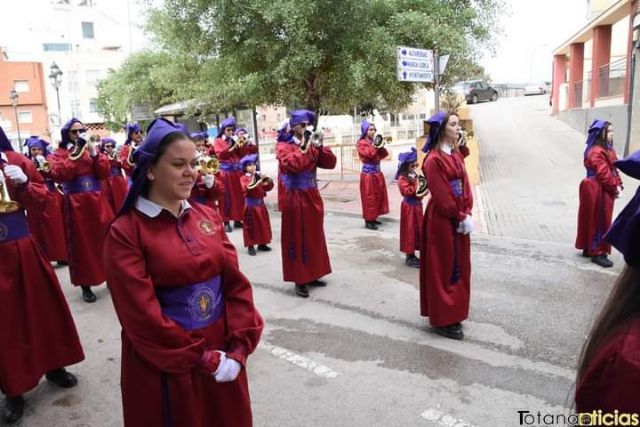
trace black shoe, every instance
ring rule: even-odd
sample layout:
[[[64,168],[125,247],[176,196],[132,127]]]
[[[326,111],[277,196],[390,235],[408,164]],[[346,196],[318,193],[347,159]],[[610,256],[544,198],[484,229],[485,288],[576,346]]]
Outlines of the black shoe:
[[[243,223],[240,221],[234,221],[234,228],[238,228],[239,229],[243,228]]]
[[[420,262],[419,258],[412,254],[407,256],[405,260],[405,264],[410,267],[416,268],[420,268]]]
[[[587,249],[583,249],[582,253],[582,257],[586,257],[584,258],[590,257],[588,253],[588,250]]]
[[[64,261],[56,261],[56,265],[59,267],[68,266],[68,262]]]
[[[97,299],[95,295],[89,286],[82,286],[82,297],[85,302],[90,303],[94,303]]]
[[[265,244],[262,244],[258,245],[258,250],[263,251],[271,251],[272,249],[272,248]]]
[[[16,397],[6,397],[5,401],[5,405],[2,411],[2,418],[4,422],[8,424],[12,424],[16,422],[22,418],[23,414],[24,404],[24,398],[20,395]]]
[[[382,222],[378,221],[379,220],[377,220],[371,221],[375,224],[378,225],[382,225]]]
[[[309,292],[306,284],[297,285],[296,283],[295,287],[295,291],[296,295],[297,295],[304,298],[308,298],[309,296]]]
[[[464,338],[464,334],[460,323],[455,324],[443,327],[437,327],[433,330],[439,335],[443,336],[447,338],[458,340],[462,340]]]
[[[225,232],[229,233],[233,231],[233,230],[229,222],[225,222],[224,225]]]
[[[255,256],[256,254],[256,248],[255,250],[254,246],[250,246],[249,248],[248,246],[248,254],[252,256]]]
[[[328,284],[324,281],[320,280],[315,280],[313,281],[308,283],[307,285],[309,286],[322,287],[326,287],[327,285]]]
[[[608,259],[606,254],[601,254],[601,255],[590,258],[592,262],[604,268],[609,268],[613,266],[613,262]]]
[[[62,388],[71,388],[78,384],[77,378],[72,374],[67,371],[63,368],[48,372],[45,375],[47,380]]]
[[[378,226],[372,221],[365,221],[365,225],[366,229],[374,230],[378,230]]]

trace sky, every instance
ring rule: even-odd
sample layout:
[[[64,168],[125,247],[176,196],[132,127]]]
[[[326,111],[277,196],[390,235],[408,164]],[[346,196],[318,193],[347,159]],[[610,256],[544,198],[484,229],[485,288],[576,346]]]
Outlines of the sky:
[[[552,60],[552,51],[568,39],[587,22],[587,0],[504,0],[508,8],[501,18],[502,34],[498,35],[495,58],[488,52],[480,62],[485,68],[494,83],[521,83],[551,80]]]

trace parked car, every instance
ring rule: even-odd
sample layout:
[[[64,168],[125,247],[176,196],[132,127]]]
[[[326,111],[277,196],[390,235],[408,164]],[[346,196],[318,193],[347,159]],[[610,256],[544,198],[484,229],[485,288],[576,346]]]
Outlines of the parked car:
[[[454,85],[454,90],[461,94],[469,104],[474,104],[480,101],[488,100],[489,101],[496,101],[498,98],[498,92],[492,87],[480,80],[476,80],[472,81],[467,81],[459,82]]]
[[[548,91],[547,86],[545,83],[541,82],[539,83],[529,84],[525,86],[524,90],[524,94],[525,96],[532,95],[542,95],[547,93]]]

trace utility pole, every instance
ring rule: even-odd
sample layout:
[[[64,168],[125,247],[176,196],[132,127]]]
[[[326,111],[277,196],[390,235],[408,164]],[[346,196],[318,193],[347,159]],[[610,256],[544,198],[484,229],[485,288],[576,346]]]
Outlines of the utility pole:
[[[638,6],[638,0],[636,0],[635,9],[635,15],[633,18],[633,46],[631,54],[631,63],[630,72],[631,72],[629,89],[630,88],[628,119],[628,134],[625,149],[625,156],[640,149],[640,10]]]
[[[434,49],[433,53],[434,57],[434,98],[435,103],[434,108],[434,113],[438,113],[440,110],[440,102],[439,97],[440,99],[439,86],[440,82],[439,69],[439,53],[438,49]]]

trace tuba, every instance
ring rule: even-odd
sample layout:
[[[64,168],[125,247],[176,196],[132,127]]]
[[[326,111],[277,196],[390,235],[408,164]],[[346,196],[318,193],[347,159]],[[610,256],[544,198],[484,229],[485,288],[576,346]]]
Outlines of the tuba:
[[[247,187],[250,191],[251,190],[259,186],[260,185],[266,185],[272,182],[271,178],[267,176],[261,176],[259,172],[257,172],[253,174],[251,182],[250,182]]]
[[[373,146],[378,149],[385,148],[385,145],[390,143],[392,142],[392,138],[391,136],[383,137],[382,135],[378,134],[374,139]]]
[[[19,203],[11,200],[8,190],[7,183],[7,179],[2,170],[0,170],[0,173],[4,179],[0,184],[0,213],[10,213],[18,211],[21,208]],[[0,160],[0,164],[7,164],[8,160],[3,152]]]

